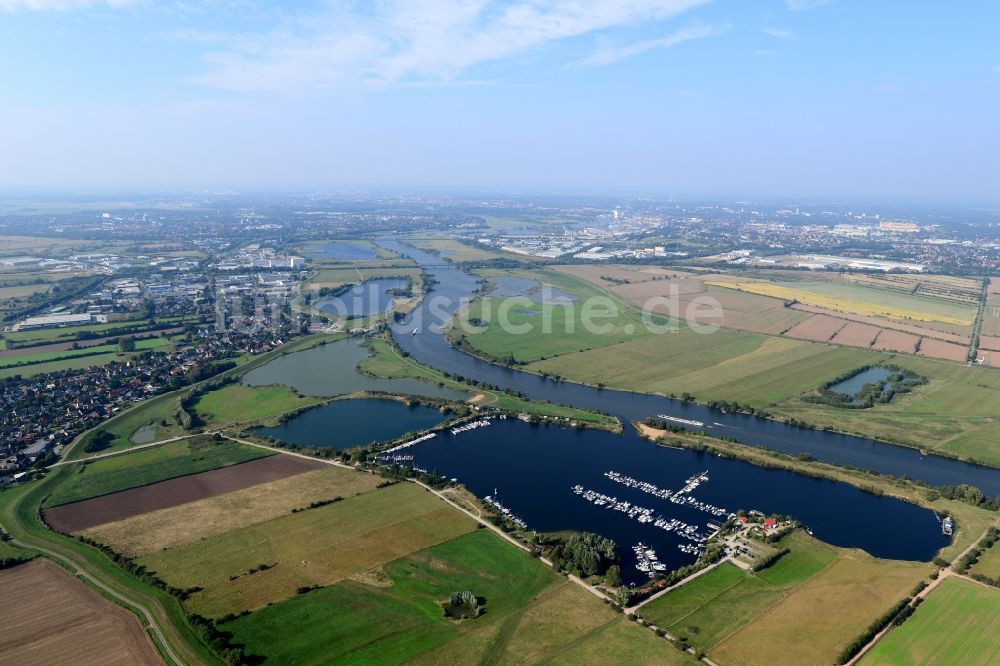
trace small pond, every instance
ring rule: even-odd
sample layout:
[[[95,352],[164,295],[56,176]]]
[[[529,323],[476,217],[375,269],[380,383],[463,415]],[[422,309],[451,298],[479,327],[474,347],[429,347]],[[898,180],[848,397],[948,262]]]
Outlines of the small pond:
[[[895,372],[882,366],[874,366],[850,378],[833,385],[829,386],[828,390],[834,392],[840,393],[855,397],[865,385],[884,381]]]

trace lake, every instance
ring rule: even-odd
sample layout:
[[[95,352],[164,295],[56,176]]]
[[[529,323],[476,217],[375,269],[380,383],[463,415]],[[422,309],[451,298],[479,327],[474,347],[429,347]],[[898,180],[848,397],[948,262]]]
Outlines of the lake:
[[[409,281],[405,278],[377,278],[354,286],[341,295],[320,299],[314,302],[314,307],[324,312],[335,316],[349,318],[360,317],[387,312],[392,309],[393,302],[395,297],[391,294],[392,290],[409,288]]]
[[[251,430],[255,434],[269,437],[291,444],[341,450],[363,445],[373,442],[393,440],[407,433],[428,429],[441,423],[446,417],[435,408],[423,405],[409,406],[399,401],[384,399],[345,399],[307,410],[273,427],[261,427]]]
[[[310,243],[304,246],[303,252],[310,257],[337,260],[350,261],[376,259],[379,255],[374,248],[366,244],[361,244],[339,241],[325,241],[321,242]]]
[[[464,400],[469,397],[466,393],[439,386],[435,383],[412,378],[387,379],[371,377],[357,371],[357,364],[371,354],[361,338],[347,338],[341,340],[279,357],[243,375],[242,382],[250,386],[262,386],[278,384],[289,386],[305,396],[335,396],[361,391],[382,391],[445,399]]]
[[[541,284],[538,280],[506,276],[490,278],[496,286],[487,296],[508,298],[515,297],[523,297],[540,304],[549,305],[556,305],[567,304],[577,300],[575,296],[558,288]]]
[[[900,500],[868,494],[848,484],[810,478],[782,470],[772,470],[703,453],[659,447],[639,438],[631,429],[619,436],[601,431],[528,424],[512,419],[491,421],[493,425],[453,435],[446,431],[405,451],[415,456],[414,465],[456,478],[479,497],[498,495],[501,502],[527,523],[528,527],[539,531],[583,530],[599,533],[616,541],[624,579],[637,583],[647,580],[636,569],[632,546],[641,541],[655,549],[660,560],[672,569],[692,562],[694,557],[679,550],[678,545],[692,543],[674,533],[629,518],[625,513],[593,505],[571,490],[575,484],[653,510],[653,515],[677,519],[698,527],[699,533],[710,533],[707,522],[721,523],[726,519],[686,505],[679,505],[614,481],[604,475],[611,470],[666,489],[678,490],[690,476],[707,470],[710,479],[691,493],[697,500],[734,512],[740,508],[790,515],[811,528],[817,538],[837,546],[862,548],[876,557],[927,561],[949,542],[932,512]]]

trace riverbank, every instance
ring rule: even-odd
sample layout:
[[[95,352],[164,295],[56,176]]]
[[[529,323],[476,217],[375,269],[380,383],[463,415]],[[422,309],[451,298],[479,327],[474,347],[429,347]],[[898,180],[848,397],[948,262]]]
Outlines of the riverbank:
[[[658,445],[692,450],[722,457],[736,459],[764,468],[787,470],[804,476],[847,483],[861,490],[880,496],[893,497],[933,511],[940,515],[948,514],[955,518],[957,526],[951,543],[939,552],[938,557],[949,561],[974,543],[988,526],[1000,524],[1000,517],[996,512],[973,506],[962,501],[943,498],[937,490],[903,479],[891,479],[878,474],[849,469],[828,463],[803,459],[756,447],[752,447],[707,436],[661,430],[637,423],[640,434]]]

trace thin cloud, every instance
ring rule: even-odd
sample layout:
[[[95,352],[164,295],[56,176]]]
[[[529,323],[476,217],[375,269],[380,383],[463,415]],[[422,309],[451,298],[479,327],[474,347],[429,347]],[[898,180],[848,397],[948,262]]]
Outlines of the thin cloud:
[[[0,10],[10,13],[15,13],[24,11],[45,12],[61,12],[99,7],[112,8],[122,8],[134,4],[135,0],[0,0]]]
[[[223,50],[206,55],[207,70],[193,80],[199,84],[232,91],[255,92],[320,89],[363,86],[375,87],[424,81],[454,81],[478,65],[528,56],[551,44],[612,29],[622,29],[670,19],[709,0],[547,0],[520,0],[511,4],[492,0],[404,0],[373,4],[338,3],[325,13],[299,17],[268,34],[241,36]]]
[[[700,25],[685,28],[663,38],[647,40],[629,44],[603,46],[581,63],[586,66],[606,66],[641,54],[656,49],[668,48],[692,40],[717,35],[725,29],[706,25]]]
[[[804,11],[831,4],[836,0],[785,0],[785,3],[789,10],[794,11]]]
[[[761,30],[766,34],[779,39],[791,39],[794,37],[794,33],[790,30],[771,27],[766,27]]]

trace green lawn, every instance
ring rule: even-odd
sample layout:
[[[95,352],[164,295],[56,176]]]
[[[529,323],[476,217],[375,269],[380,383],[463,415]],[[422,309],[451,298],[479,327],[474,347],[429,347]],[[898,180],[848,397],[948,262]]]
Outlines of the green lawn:
[[[194,403],[194,410],[207,424],[214,426],[229,423],[261,419],[282,414],[297,409],[317,404],[322,400],[299,396],[287,386],[250,387],[239,382],[204,394]]]
[[[691,663],[663,641],[633,625],[581,589],[554,574],[545,566],[486,530],[478,530],[384,565],[382,583],[368,584],[351,580],[295,597],[222,625],[248,646],[248,653],[266,656],[270,662],[286,664],[405,663],[536,663],[562,659],[564,663],[605,663],[611,650],[617,660],[632,663]],[[454,591],[470,590],[486,600],[485,613],[479,618],[456,623],[443,617],[440,605]]]
[[[837,549],[796,531],[783,539],[779,546],[790,548],[790,552],[770,567],[756,574],[749,575],[734,565],[725,564],[642,607],[641,614],[655,624],[675,633],[687,636],[692,644],[707,650],[731,633],[756,617],[769,607],[790,594],[794,589],[820,572],[837,557]]]
[[[938,664],[948,666],[955,664],[972,665],[996,664],[1000,651],[1000,591],[959,579],[948,579],[930,593],[922,604],[904,624],[891,630],[862,660],[863,666],[908,666]]]
[[[644,392],[679,395],[686,392],[701,401],[725,400],[766,407],[813,389],[823,381],[864,364],[876,362],[885,355],[725,329],[703,335],[683,325],[677,332],[655,335],[531,364],[529,369],[591,384],[602,382],[610,387]]]
[[[487,297],[479,299],[469,308],[468,319],[477,319],[488,324],[484,331],[465,334],[469,345],[489,357],[500,358],[511,354],[516,361],[524,363],[559,355],[609,345],[650,334],[635,308],[587,283],[565,274],[540,270],[524,271],[506,271],[500,275],[534,280],[573,295],[577,300],[570,306],[537,303],[525,296],[515,298]],[[449,335],[459,335],[464,316]],[[489,277],[497,277],[496,273],[488,272]]]
[[[54,488],[44,504],[49,507],[107,494],[172,478],[210,470],[274,454],[263,449],[236,444],[228,441],[216,443],[204,438],[195,438],[162,445],[72,466],[72,472],[65,481]]]

